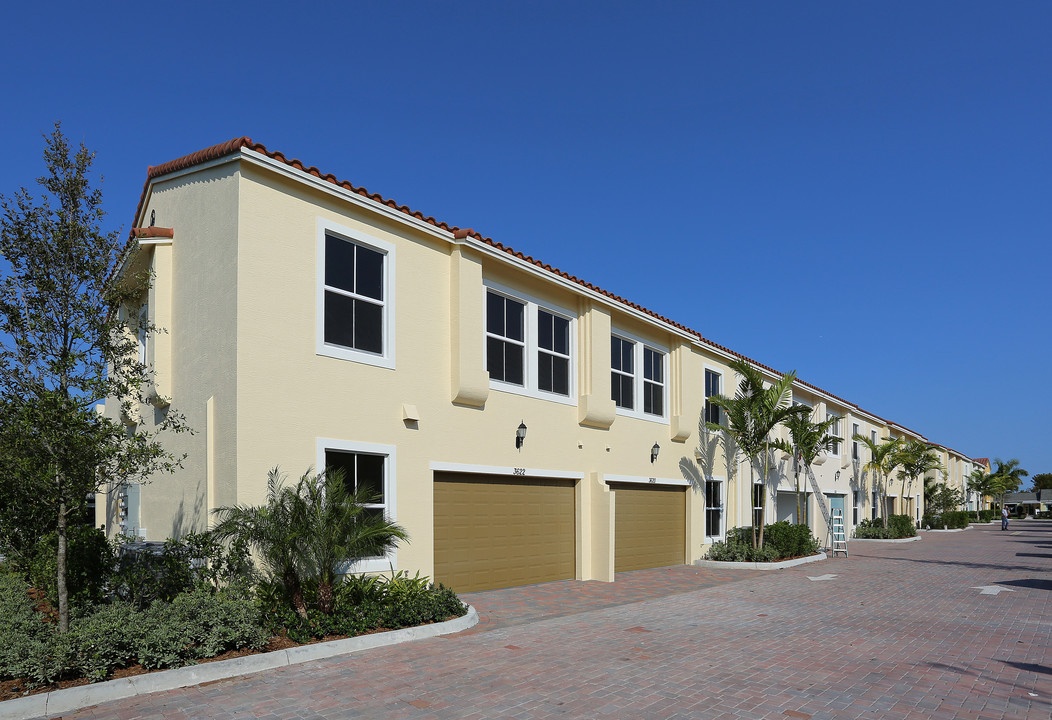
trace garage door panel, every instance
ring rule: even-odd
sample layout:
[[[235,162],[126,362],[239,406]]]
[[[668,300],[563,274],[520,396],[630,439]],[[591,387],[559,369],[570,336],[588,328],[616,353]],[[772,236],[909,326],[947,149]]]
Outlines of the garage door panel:
[[[499,476],[477,476],[436,472],[434,490],[435,537],[435,580],[462,592],[574,578],[576,569],[574,482],[564,480],[506,478]]]
[[[659,485],[655,486],[611,483],[611,487],[615,492],[615,572],[683,564],[685,560],[686,530],[686,489],[681,486]]]

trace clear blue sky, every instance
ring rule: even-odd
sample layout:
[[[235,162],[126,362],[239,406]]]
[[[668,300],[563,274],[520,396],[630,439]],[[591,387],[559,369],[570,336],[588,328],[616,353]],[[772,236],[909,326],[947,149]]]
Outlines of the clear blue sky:
[[[8,3],[3,11],[0,192],[7,194],[41,174],[41,134],[61,119],[66,134],[96,150],[110,222],[128,229],[148,166],[242,135],[447,222],[476,230],[686,324],[711,339],[780,370],[796,369],[802,378],[971,456],[1018,457],[1029,472],[1052,472],[1051,305],[1047,285],[1052,263],[1052,2],[975,3],[951,2],[190,3],[157,4]]]

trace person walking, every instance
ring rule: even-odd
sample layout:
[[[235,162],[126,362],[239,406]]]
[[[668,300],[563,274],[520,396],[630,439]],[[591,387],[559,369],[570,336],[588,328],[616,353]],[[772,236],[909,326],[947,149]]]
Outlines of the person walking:
[[[1002,507],[1001,516],[1001,530],[1004,531],[1008,529],[1009,523],[1009,517],[1008,512],[1006,507]]]

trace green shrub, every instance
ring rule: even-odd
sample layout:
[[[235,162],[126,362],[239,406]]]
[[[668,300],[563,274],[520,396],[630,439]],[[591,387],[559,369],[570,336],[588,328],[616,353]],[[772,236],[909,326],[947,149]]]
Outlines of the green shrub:
[[[782,521],[764,527],[764,545],[756,550],[752,546],[752,527],[731,528],[728,532],[726,541],[713,542],[706,555],[707,559],[725,562],[769,562],[815,554],[819,551],[819,541],[812,535],[807,525],[797,525]]]
[[[939,514],[925,514],[922,519],[922,525],[932,529],[960,529],[968,526],[972,513],[964,511],[952,511]]]
[[[120,554],[112,578],[113,593],[118,598],[130,602],[140,609],[148,608],[156,600],[170,602],[179,595],[203,586],[211,590],[232,586],[247,587],[255,575],[246,542],[234,542],[228,549],[210,533],[192,533],[179,538],[167,539],[158,552],[146,550],[130,553],[126,547]]]
[[[886,539],[891,537],[890,532],[883,524],[882,520],[863,519],[855,528],[854,537],[858,539]]]
[[[71,645],[71,667],[94,682],[105,679],[115,668],[124,667],[133,662],[137,652],[138,643],[143,630],[142,620],[129,603],[116,602],[98,607],[93,612],[74,618],[71,622],[69,641]]]
[[[976,517],[978,522],[989,522],[997,520],[1000,518],[1000,514],[999,510],[989,509],[976,511]]]
[[[907,538],[916,536],[916,530],[914,521],[909,515],[891,515],[888,520],[888,527],[891,538]]]
[[[144,629],[137,645],[138,660],[146,668],[177,667],[230,650],[245,648],[257,649],[265,645],[270,636],[260,621],[258,608],[247,591],[241,588],[223,589],[215,593],[198,591],[179,594],[170,602],[158,601],[141,614],[140,624]]]
[[[67,528],[67,587],[71,607],[102,602],[105,597],[105,585],[112,571],[114,560],[112,548],[101,530],[85,525],[73,525]],[[57,608],[57,559],[58,537],[56,532],[50,532],[41,539],[33,552],[28,555],[24,569],[26,578],[36,588],[45,593],[50,603]]]
[[[785,521],[780,521],[766,527],[765,532],[765,544],[774,548],[778,558],[794,558],[817,554],[819,550],[819,541],[812,534],[808,526],[801,524],[791,524]]]
[[[436,588],[428,578],[417,575],[412,578],[403,571],[387,576],[349,575],[334,588],[334,611],[330,616],[309,609],[306,618],[299,616],[284,602],[280,588],[261,586],[259,590],[263,614],[272,633],[285,635],[297,643],[332,635],[354,636],[380,628],[394,629],[441,621],[464,615],[467,609],[453,591],[440,585]],[[305,602],[310,606],[317,587],[310,583],[304,587]]]

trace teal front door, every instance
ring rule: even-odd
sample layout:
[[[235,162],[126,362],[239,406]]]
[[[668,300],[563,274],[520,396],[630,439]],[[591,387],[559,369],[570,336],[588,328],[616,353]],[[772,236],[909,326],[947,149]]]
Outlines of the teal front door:
[[[828,495],[830,511],[830,519],[839,514],[844,519],[845,507],[845,495]]]

